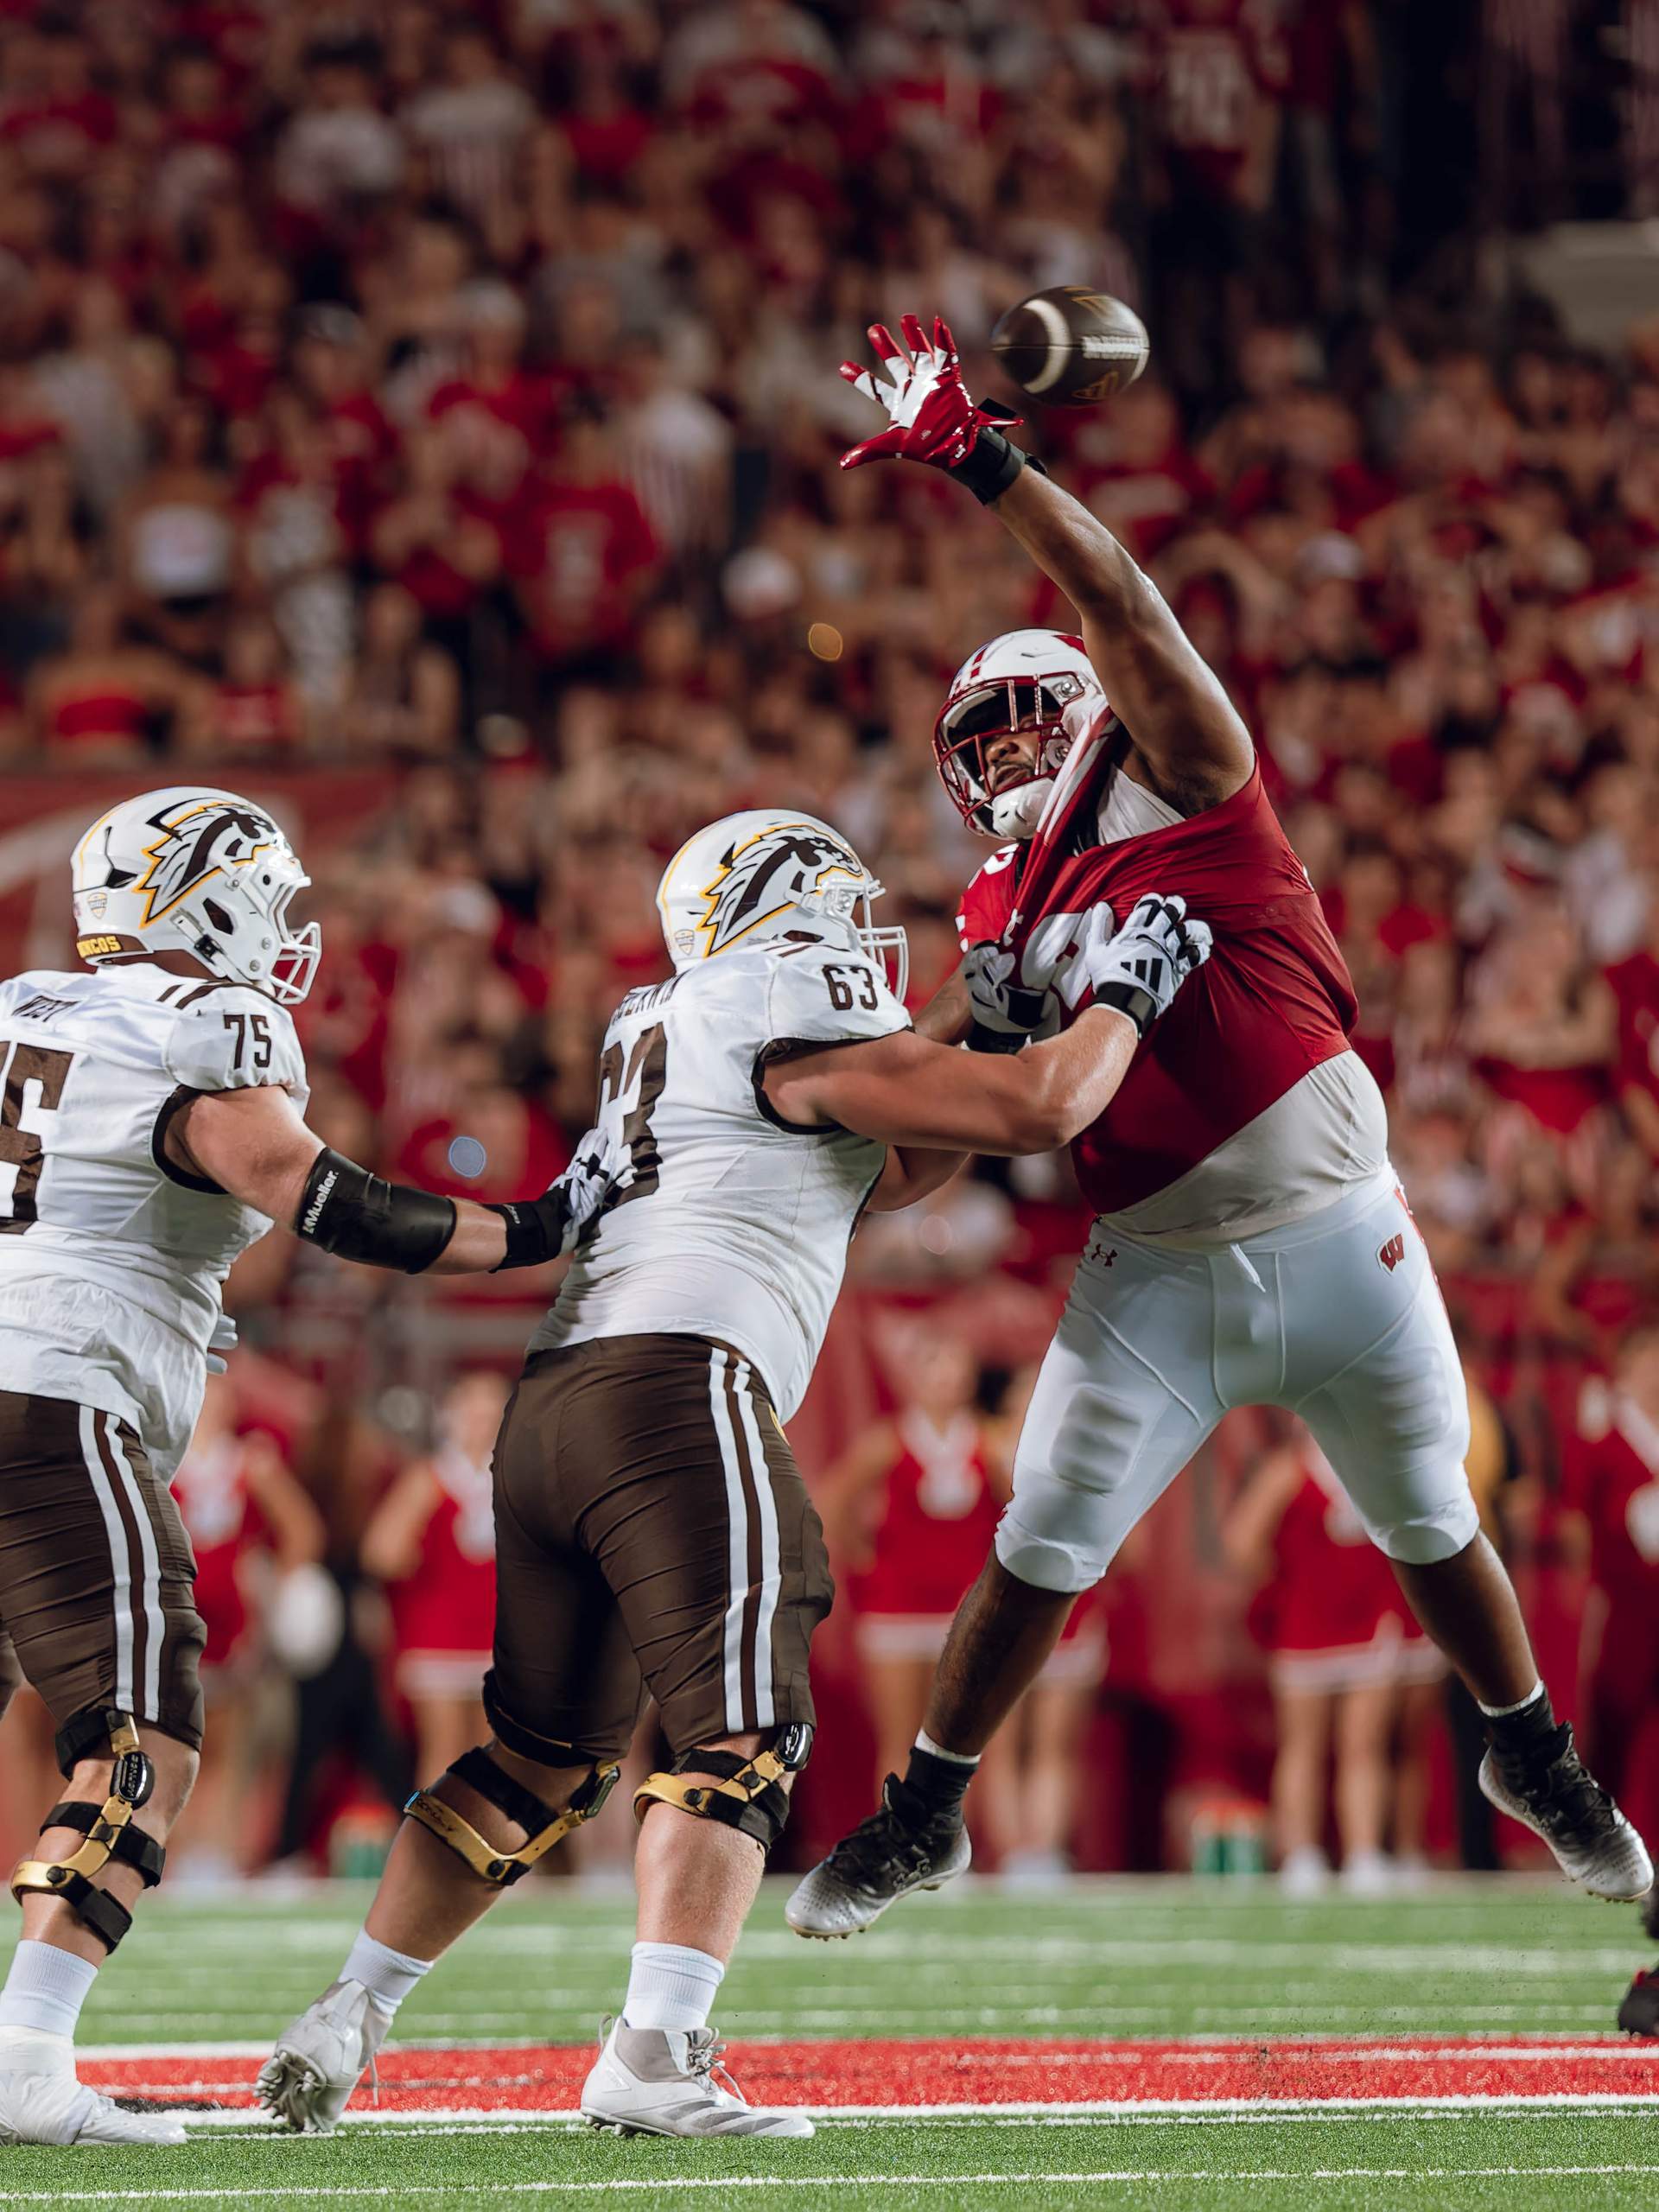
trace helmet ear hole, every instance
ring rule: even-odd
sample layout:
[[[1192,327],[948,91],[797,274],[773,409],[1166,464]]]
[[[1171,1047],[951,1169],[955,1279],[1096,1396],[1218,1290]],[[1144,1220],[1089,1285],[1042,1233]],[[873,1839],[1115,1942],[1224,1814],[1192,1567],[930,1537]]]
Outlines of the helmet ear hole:
[[[228,935],[233,935],[236,926],[232,918],[224,907],[213,899],[204,899],[203,911],[215,929]]]

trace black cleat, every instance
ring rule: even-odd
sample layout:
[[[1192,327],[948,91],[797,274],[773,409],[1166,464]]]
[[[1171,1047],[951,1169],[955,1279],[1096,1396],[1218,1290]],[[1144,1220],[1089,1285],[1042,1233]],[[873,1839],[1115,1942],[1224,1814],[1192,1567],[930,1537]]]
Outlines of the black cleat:
[[[816,1939],[843,1938],[868,1929],[893,1902],[915,1890],[936,1890],[967,1868],[972,1857],[969,1838],[959,1815],[919,1826],[907,1824],[898,1809],[903,1785],[891,1774],[884,1784],[882,1807],[838,1843],[826,1859],[804,1876],[785,1906],[785,1923],[798,1934]]]
[[[1654,1882],[1654,1869],[1641,1837],[1585,1766],[1574,1748],[1570,1725],[1561,1724],[1530,1754],[1500,1754],[1496,1748],[1487,1751],[1478,1773],[1480,1790],[1498,1809],[1528,1827],[1548,1844],[1564,1872],[1592,1894],[1618,1902],[1643,1898]]]
[[[1618,2017],[1618,2027],[1630,2034],[1659,2038],[1659,1968],[1650,1972],[1638,1972],[1623,2001]]]

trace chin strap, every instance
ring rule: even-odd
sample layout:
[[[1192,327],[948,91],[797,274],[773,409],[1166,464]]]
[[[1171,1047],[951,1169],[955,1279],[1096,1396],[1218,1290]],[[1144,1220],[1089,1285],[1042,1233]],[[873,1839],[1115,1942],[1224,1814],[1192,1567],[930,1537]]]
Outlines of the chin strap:
[[[111,1952],[133,1924],[131,1911],[92,1881],[113,1859],[135,1869],[147,1889],[160,1882],[165,1866],[166,1851],[153,1837],[131,1825],[133,1815],[151,1796],[156,1781],[154,1766],[140,1746],[136,1724],[130,1715],[112,1710],[102,1716],[114,1761],[108,1795],[101,1807],[83,1801],[64,1801],[53,1807],[41,1825],[41,1833],[62,1827],[79,1831],[86,1840],[64,1861],[23,1859],[14,1870],[10,1887],[15,1898],[40,1892],[60,1897]]]

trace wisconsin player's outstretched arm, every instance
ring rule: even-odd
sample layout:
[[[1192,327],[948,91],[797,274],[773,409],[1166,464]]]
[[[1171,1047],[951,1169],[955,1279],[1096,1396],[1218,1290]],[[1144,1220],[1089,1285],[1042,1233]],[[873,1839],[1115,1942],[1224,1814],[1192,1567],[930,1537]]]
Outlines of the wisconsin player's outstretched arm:
[[[1247,782],[1255,763],[1251,740],[1220,682],[1191,644],[1159,589],[1104,525],[1075,498],[1033,467],[1024,467],[994,504],[994,513],[1077,610],[1085,649],[1130,739],[1145,782],[1179,812],[1188,816],[1222,803]]]
[[[940,469],[988,505],[1079,613],[1084,646],[1134,747],[1135,780],[1143,781],[1179,813],[1190,815],[1221,803],[1246,783],[1255,765],[1251,741],[1222,686],[1192,645],[1160,593],[1101,522],[1027,460],[1002,433],[1020,418],[995,405],[976,404],[965,390],[954,339],[937,318],[930,337],[916,316],[901,318],[902,347],[880,324],[868,333],[886,382],[857,363],[842,363],[841,374],[887,410],[891,425],[842,456],[843,468],[885,460],[908,460]]]
[[[165,1142],[172,1162],[341,1257],[406,1272],[450,1274],[538,1264],[571,1249],[576,1232],[601,1202],[608,1180],[593,1139],[585,1140],[569,1169],[542,1198],[518,1205],[489,1205],[389,1184],[322,1145],[284,1089],[265,1085],[197,1096],[168,1125]]]

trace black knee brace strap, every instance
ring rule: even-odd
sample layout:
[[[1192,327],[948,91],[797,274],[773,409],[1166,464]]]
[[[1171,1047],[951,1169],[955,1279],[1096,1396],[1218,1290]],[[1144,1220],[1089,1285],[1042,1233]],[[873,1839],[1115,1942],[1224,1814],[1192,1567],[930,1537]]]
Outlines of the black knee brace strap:
[[[652,1802],[665,1802],[697,1818],[715,1820],[752,1837],[767,1854],[785,1829],[790,1811],[790,1795],[782,1786],[782,1776],[802,1770],[810,1758],[814,1732],[809,1724],[794,1722],[780,1732],[773,1745],[748,1758],[723,1749],[693,1748],[678,1757],[672,1770],[650,1775],[633,1795],[635,1818],[642,1820]],[[687,1783],[681,1777],[689,1771],[717,1777],[714,1783]]]
[[[526,1841],[514,1851],[489,1841],[453,1807],[429,1790],[419,1790],[408,1800],[404,1811],[461,1856],[479,1877],[498,1888],[518,1882],[575,1827],[593,1817],[603,1805],[620,1771],[614,1762],[594,1767],[563,1810],[556,1813],[497,1764],[482,1747],[474,1747],[447,1770],[526,1832]],[[571,1764],[581,1763],[573,1751]]]
[[[130,1825],[133,1815],[150,1797],[156,1779],[153,1766],[139,1745],[136,1726],[129,1715],[110,1712],[77,1717],[59,1737],[60,1758],[66,1740],[72,1745],[71,1767],[97,1738],[87,1733],[87,1724],[95,1717],[114,1757],[109,1794],[101,1807],[85,1801],[63,1801],[53,1808],[41,1825],[41,1833],[64,1826],[84,1834],[87,1840],[63,1862],[24,1859],[13,1872],[10,1887],[16,1899],[32,1892],[60,1897],[111,1952],[133,1923],[130,1910],[91,1880],[112,1859],[136,1869],[146,1888],[156,1885],[165,1868],[166,1853],[156,1840]]]

